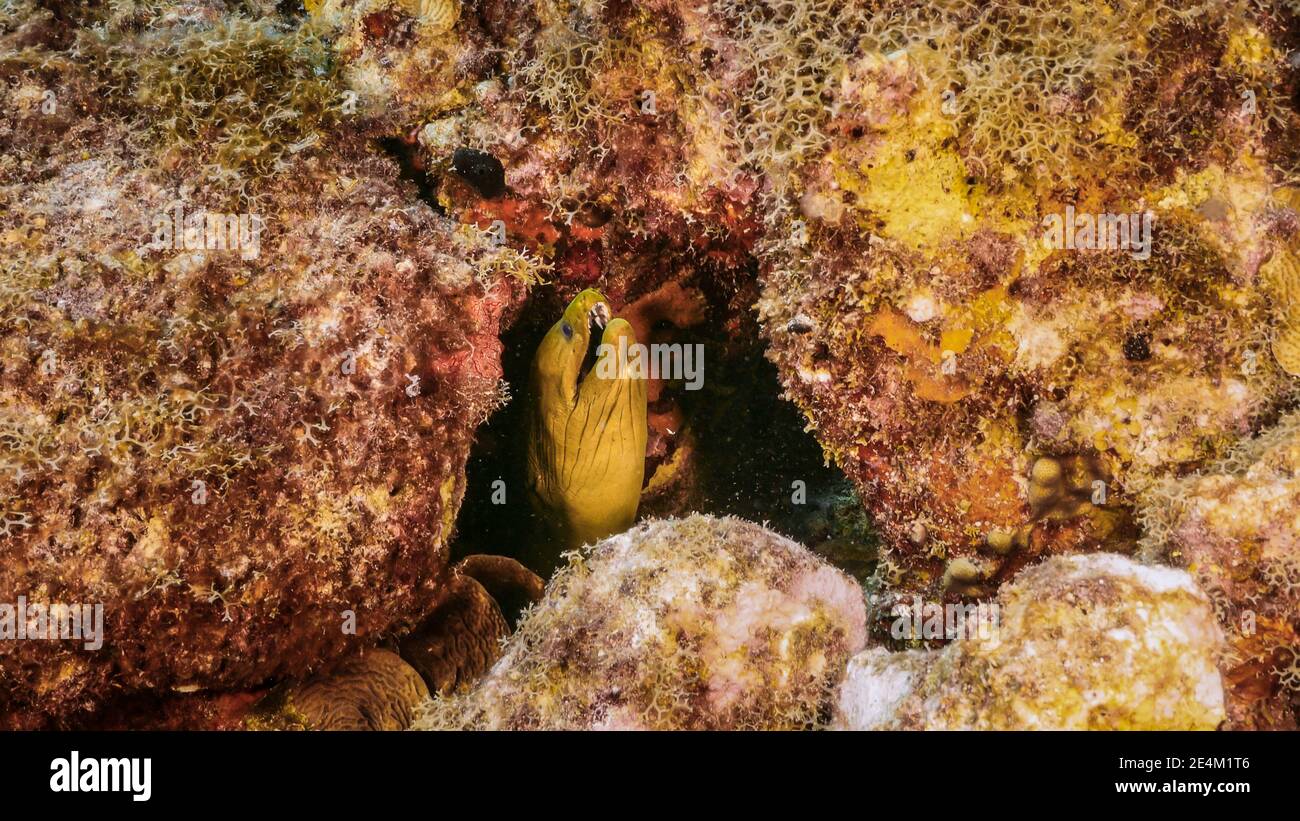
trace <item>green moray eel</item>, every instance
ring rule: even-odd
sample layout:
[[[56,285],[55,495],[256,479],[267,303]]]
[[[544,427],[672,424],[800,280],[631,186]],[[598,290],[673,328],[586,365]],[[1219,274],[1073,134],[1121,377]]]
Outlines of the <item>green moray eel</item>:
[[[529,538],[526,558],[537,572],[547,574],[558,564],[560,554],[627,529],[635,519],[643,482],[647,427],[646,381],[629,372],[627,356],[619,357],[620,341],[628,352],[636,342],[632,326],[623,319],[610,319],[608,304],[599,292],[588,288],[576,296],[543,339],[533,359],[527,402],[527,490],[540,531]]]

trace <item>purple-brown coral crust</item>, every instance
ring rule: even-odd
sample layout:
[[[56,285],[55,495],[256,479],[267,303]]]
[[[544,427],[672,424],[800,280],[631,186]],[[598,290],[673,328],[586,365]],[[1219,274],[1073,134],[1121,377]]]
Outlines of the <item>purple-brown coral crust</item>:
[[[18,89],[52,87],[70,127],[51,126],[29,107],[6,133],[3,304],[0,331],[0,425],[4,432],[0,496],[5,524],[0,590],[5,601],[102,603],[105,643],[93,652],[58,642],[5,642],[0,651],[0,713],[6,726],[77,723],[111,698],[129,694],[249,689],[304,675],[333,659],[416,625],[444,596],[447,551],[474,429],[500,401],[500,322],[518,304],[529,263],[433,212],[399,179],[396,163],[376,151],[366,118],[306,135],[269,170],[233,190],[211,176],[205,146],[165,142],[174,136],[129,93],[96,102],[94,69],[60,50],[93,36],[39,16],[6,30],[6,68]],[[203,211],[254,215],[263,227],[254,253],[154,246],[157,218]],[[311,51],[279,52],[280,33],[266,42],[232,41],[219,16],[171,21],[221,76],[248,51],[313,72]],[[241,139],[266,138],[266,124],[241,132]],[[232,160],[221,173],[254,173]]]

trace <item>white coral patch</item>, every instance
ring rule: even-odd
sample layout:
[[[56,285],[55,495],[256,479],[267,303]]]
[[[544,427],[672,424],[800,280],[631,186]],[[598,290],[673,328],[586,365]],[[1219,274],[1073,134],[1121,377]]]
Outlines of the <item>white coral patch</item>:
[[[1010,331],[1017,340],[1016,367],[1026,371],[1049,367],[1066,353],[1067,343],[1054,324],[1029,318],[1022,310],[1018,310],[1010,324]]]
[[[874,730],[888,728],[899,706],[914,691],[918,670],[923,668],[922,661],[929,655],[923,651],[892,653],[881,648],[873,648],[860,653],[850,661],[846,677],[839,690],[837,701],[837,713],[832,726],[836,729]]]
[[[907,316],[913,321],[919,323],[927,322],[939,316],[941,312],[939,304],[931,292],[923,291],[914,294],[910,297],[904,310]]]

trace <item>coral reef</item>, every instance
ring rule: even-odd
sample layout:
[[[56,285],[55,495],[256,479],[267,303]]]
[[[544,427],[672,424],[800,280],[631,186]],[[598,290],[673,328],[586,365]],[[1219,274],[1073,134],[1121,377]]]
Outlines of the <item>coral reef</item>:
[[[501,556],[473,555],[457,563],[441,589],[439,602],[420,624],[398,639],[386,638],[380,646],[337,658],[323,659],[315,672],[256,689],[157,693],[145,691],[114,699],[81,726],[88,729],[243,729],[247,730],[406,729],[413,719],[413,706],[420,706],[430,695],[464,692],[482,676],[500,655],[502,640],[511,633],[515,615],[541,598],[543,581],[514,560]]]
[[[0,387],[0,601],[103,603],[104,646],[86,651],[65,642],[0,642],[0,726],[111,726],[154,709],[160,724],[405,727],[422,680],[433,699],[422,727],[810,727],[824,724],[843,663],[874,633],[883,645],[854,661],[841,722],[876,726],[1214,726],[1226,715],[1206,672],[1219,640],[1186,576],[1117,558],[1143,544],[1147,558],[1182,565],[1210,593],[1230,649],[1221,659],[1228,727],[1294,727],[1300,705],[1293,415],[1300,389],[1300,14],[1293,0],[1087,0],[644,0],[156,0],[100,3],[12,0],[0,14]],[[1002,643],[936,645],[864,615],[859,587],[795,544],[737,519],[657,519],[570,557],[541,602],[541,579],[502,556],[461,556],[538,549],[505,503],[525,510],[529,482],[504,469],[510,436],[565,427],[528,418],[534,395],[497,415],[569,302],[595,292],[617,337],[707,348],[706,384],[651,378],[635,399],[623,487],[576,500],[548,490],[542,512],[565,506],[561,549],[606,536],[642,517],[735,511],[801,538],[886,603],[998,600],[1014,618]],[[487,481],[506,495],[461,517],[474,439]],[[576,389],[586,344],[568,350],[561,384]],[[536,469],[596,438],[585,434],[531,461]],[[1129,690],[1100,661],[1103,652],[1128,664]]]
[[[499,218],[512,238],[550,260],[566,295],[596,282],[620,314],[665,305],[677,339],[685,329],[726,327],[740,337],[753,327],[744,310],[753,300],[788,396],[802,408],[826,452],[853,480],[886,539],[885,569],[901,586],[931,594],[985,592],[1039,556],[1078,550],[1130,550],[1137,535],[1132,505],[1144,486],[1210,462],[1295,396],[1284,352],[1286,312],[1273,304],[1271,271],[1294,245],[1299,122],[1292,103],[1297,76],[1287,57],[1291,12],[1269,4],[1216,0],[1190,8],[1133,2],[1062,7],[1037,0],[853,3],[759,0],[633,5],[539,0],[481,14],[482,28],[503,40],[503,83],[481,82],[471,103],[427,119],[417,138],[425,168],[445,167],[462,144],[500,161],[505,193],[490,198],[446,173],[437,178],[438,201],[458,219],[483,226]],[[700,425],[671,394],[661,408],[651,387],[649,492],[655,510],[688,509]],[[1043,220],[1077,213],[1147,218],[1147,252],[1097,252],[1047,247]],[[976,569],[973,581],[945,591],[950,561]],[[690,301],[655,297],[673,288],[704,297],[704,323]]]
[[[1243,442],[1218,463],[1195,475],[1153,486],[1143,499],[1144,552],[1149,558],[1171,561],[1185,568],[1211,597],[1231,645],[1222,662],[1228,697],[1229,727],[1236,729],[1295,729],[1300,709],[1300,538],[1300,415],[1290,413],[1257,438]]]
[[[542,598],[545,584],[544,580],[515,560],[505,556],[495,555],[473,554],[460,561],[457,566],[460,572],[478,582],[492,598],[507,620],[512,631],[521,612]]]
[[[434,700],[416,728],[573,729],[577,728],[642,729],[806,728],[822,723],[847,659],[866,643],[864,603],[858,585],[798,545],[753,524],[734,518],[695,517],[649,521],[577,554],[552,579],[543,600],[525,615],[502,657],[477,688],[464,696]]]
[[[246,197],[257,182],[284,168],[291,156],[314,147],[336,124],[341,113],[337,102],[342,92],[327,45],[307,27],[284,27],[269,19],[250,20],[239,17],[228,17],[184,34],[168,28],[150,31],[138,38],[114,38],[106,47],[108,68],[146,114],[164,154],[163,163],[194,155],[202,145],[206,178],[237,196]]]
[[[874,647],[854,657],[838,694],[833,726],[845,729],[1215,729],[1225,718],[1223,685],[1215,661],[1224,641],[1209,600],[1183,571],[1142,565],[1114,553],[1051,558],[1025,571],[1000,589],[998,619],[987,637],[972,635],[954,641],[941,650],[892,652]]]
[[[727,356],[736,337],[753,344],[753,270],[747,253],[753,238],[752,217],[743,210],[753,193],[752,179],[718,189],[707,181],[718,173],[698,152],[713,150],[696,144],[717,134],[708,113],[692,107],[679,59],[668,50],[688,35],[697,53],[704,45],[700,32],[682,31],[677,20],[636,4],[541,2],[479,5],[476,20],[457,33],[462,41],[490,35],[501,63],[462,82],[454,105],[434,96],[418,72],[401,70],[409,63],[405,45],[382,51],[392,65],[393,106],[419,107],[417,119],[405,127],[404,144],[436,203],[459,221],[500,232],[549,264],[548,277],[558,289],[530,310],[558,313],[583,287],[598,286],[615,313],[633,324],[638,341],[673,343],[710,341],[710,356]],[[690,422],[679,387],[656,378],[649,381],[647,477],[666,466],[658,481],[662,487],[690,457]],[[479,164],[500,168],[500,183],[483,188],[477,180]],[[480,160],[468,166],[455,158],[471,156]],[[484,67],[466,58],[458,65]]]

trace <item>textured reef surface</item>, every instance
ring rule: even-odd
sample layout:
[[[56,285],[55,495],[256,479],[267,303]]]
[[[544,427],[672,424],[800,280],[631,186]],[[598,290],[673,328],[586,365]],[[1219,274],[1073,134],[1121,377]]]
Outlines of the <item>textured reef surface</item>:
[[[1224,639],[1210,602],[1187,573],[1169,568],[1145,566],[1113,553],[1054,558],[1022,572],[999,592],[999,629],[986,641],[954,641],[941,650],[911,650],[895,653],[876,647],[853,658],[838,695],[834,725],[841,729],[1215,729],[1225,718],[1224,692],[1216,662]]]
[[[1273,344],[1289,320],[1262,265],[1297,248],[1296,125],[1283,33],[1231,2],[1187,8],[1145,3],[1086,4],[942,2],[891,7],[867,22],[858,42],[871,45],[842,68],[823,142],[799,165],[799,205],[771,232],[760,311],[788,392],[808,413],[824,445],[858,485],[882,528],[893,584],[930,594],[985,592],[1036,557],[1098,548],[1132,551],[1136,500],[1154,481],[1203,467],[1294,399],[1293,375]],[[1106,215],[1143,220],[1143,244],[1119,245]],[[1076,214],[1098,215],[1094,237],[1050,238],[1051,219],[1085,230]],[[972,53],[993,52],[973,68]],[[797,243],[788,225],[803,220]]]
[[[19,114],[0,137],[4,152],[0,340],[0,503],[4,537],[0,581],[5,601],[102,602],[107,640],[96,653],[56,641],[0,644],[0,715],[19,726],[83,714],[114,693],[253,688],[277,677],[301,675],[348,650],[418,622],[446,594],[447,545],[464,485],[463,469],[475,427],[501,401],[498,328],[531,267],[523,255],[458,226],[409,195],[396,162],[371,148],[377,124],[366,120],[332,123],[326,112],[340,93],[327,51],[313,35],[189,5],[159,13],[142,33],[129,19],[73,29],[73,4],[52,13],[30,5],[4,19],[5,106]],[[204,243],[202,214],[255,214],[263,222],[254,249],[214,250]],[[155,217],[199,213],[199,243],[154,248]],[[55,90],[54,116],[41,113],[44,88]]]
[[[850,658],[866,641],[865,603],[855,582],[799,545],[751,523],[696,515],[685,519],[654,520],[597,544],[555,574],[542,600],[524,616],[501,658],[475,690],[461,697],[438,700],[415,725],[423,729],[799,729],[823,724],[833,690]]]
[[[364,0],[14,0],[0,4],[0,507],[0,726],[359,727],[1067,727],[1296,728],[1300,696],[1300,8],[1294,0]],[[557,524],[529,505],[521,473],[538,428],[529,422],[529,363],[572,299],[590,288],[628,340],[701,350],[702,376],[653,373],[636,397],[626,476],[644,475],[640,495],[586,486],[565,499],[619,499],[620,510],[569,510],[569,517],[640,525],[566,555],[544,592],[537,534]],[[14,639],[18,601],[102,604],[103,643]],[[991,643],[893,629],[911,606],[997,605],[1003,633]],[[598,423],[572,446],[611,453]],[[564,368],[587,366],[576,342]]]
[[[1198,474],[1168,481],[1151,490],[1142,512],[1145,529],[1143,548],[1149,558],[1166,560],[1187,568],[1211,598],[1231,642],[1221,660],[1234,728],[1295,728],[1295,715],[1286,698],[1300,686],[1300,503],[1300,421],[1293,412],[1258,437],[1242,442],[1220,461]]]

